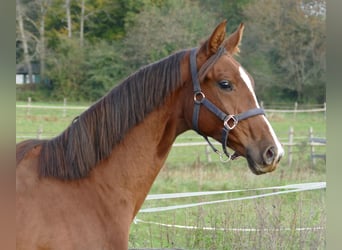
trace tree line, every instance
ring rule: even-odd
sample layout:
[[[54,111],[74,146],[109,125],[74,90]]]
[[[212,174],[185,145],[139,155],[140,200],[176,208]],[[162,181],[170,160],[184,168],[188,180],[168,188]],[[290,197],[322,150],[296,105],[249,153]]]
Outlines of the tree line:
[[[32,71],[32,63],[39,64],[41,79],[39,84],[30,84],[17,88],[17,99],[25,99],[29,95],[36,100],[49,100],[67,98],[74,101],[93,101],[99,98],[121,81],[140,67],[166,56],[178,50],[197,46],[223,18],[228,20],[227,33],[232,32],[243,21],[246,26],[238,60],[255,78],[257,95],[266,103],[284,102],[315,103],[323,103],[325,99],[326,67],[325,60],[326,46],[325,15],[325,0],[239,0],[233,1],[217,0],[53,0],[16,0],[16,58],[17,68],[26,65],[30,79]]]

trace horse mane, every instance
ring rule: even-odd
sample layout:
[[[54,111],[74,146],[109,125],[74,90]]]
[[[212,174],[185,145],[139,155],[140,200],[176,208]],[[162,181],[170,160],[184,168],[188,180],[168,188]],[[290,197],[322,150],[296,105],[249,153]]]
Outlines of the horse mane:
[[[76,117],[66,130],[56,137],[49,140],[40,141],[32,139],[33,143],[21,143],[22,146],[17,145],[17,163],[23,158],[28,149],[34,146],[41,145],[38,170],[40,176],[48,177],[49,176],[67,180],[78,179],[87,176],[90,170],[96,166],[99,162],[107,158],[113,149],[124,137],[127,132],[133,127],[139,123],[152,111],[163,103],[168,95],[169,95],[181,85],[181,75],[180,64],[186,51],[180,51],[161,60],[146,66],[142,68],[127,78],[120,84],[114,88],[80,115]]]

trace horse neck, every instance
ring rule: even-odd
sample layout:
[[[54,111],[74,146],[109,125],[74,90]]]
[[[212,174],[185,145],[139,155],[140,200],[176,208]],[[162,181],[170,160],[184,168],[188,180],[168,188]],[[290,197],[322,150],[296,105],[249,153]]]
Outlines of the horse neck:
[[[107,195],[113,195],[116,200],[118,196],[122,196],[122,199],[128,199],[127,203],[132,204],[134,216],[141,206],[147,195],[157,175],[165,162],[168,154],[177,135],[186,130],[186,126],[183,121],[180,107],[182,98],[179,98],[178,91],[174,91],[176,92],[160,107],[151,113],[139,124],[129,131],[121,142],[113,150],[109,158],[101,163],[93,172],[98,184],[118,187],[115,190],[121,190],[120,194],[115,192]],[[114,190],[112,187],[106,190]]]

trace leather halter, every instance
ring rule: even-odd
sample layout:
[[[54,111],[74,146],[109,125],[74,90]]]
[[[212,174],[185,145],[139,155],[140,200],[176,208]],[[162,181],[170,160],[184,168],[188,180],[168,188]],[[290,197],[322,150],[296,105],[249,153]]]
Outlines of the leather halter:
[[[201,105],[205,106],[209,110],[217,116],[223,122],[222,137],[221,144],[222,142],[222,149],[224,153],[228,158],[226,161],[229,161],[232,157],[232,155],[228,153],[227,149],[228,135],[230,131],[236,127],[239,121],[258,115],[265,115],[264,109],[260,108],[254,108],[236,115],[227,114],[221,110],[206,98],[204,93],[201,91],[200,84],[198,76],[196,58],[196,53],[197,49],[195,48],[190,51],[190,65],[193,84],[194,98],[194,108],[192,120],[193,129],[205,139],[208,143],[214,152],[219,154],[221,161],[224,161],[221,153],[214,146],[209,140],[207,136],[201,133],[198,127],[199,113]],[[220,47],[217,53],[223,54],[225,51],[225,47]]]

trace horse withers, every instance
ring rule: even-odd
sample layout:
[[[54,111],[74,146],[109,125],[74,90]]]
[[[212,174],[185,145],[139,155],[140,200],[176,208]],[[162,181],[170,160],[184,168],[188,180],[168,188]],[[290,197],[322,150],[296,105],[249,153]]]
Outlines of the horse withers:
[[[238,46],[242,37],[244,25],[240,25],[235,32],[225,39],[226,21],[222,21],[215,29],[207,40],[197,48],[177,52],[168,57],[140,69],[125,80],[79,116],[59,135],[49,140],[28,140],[17,144],[16,190],[17,222],[17,249],[83,249],[127,249],[130,225],[145,199],[156,177],[164,163],[176,137],[185,131],[194,129],[208,141],[208,136],[222,143],[222,150],[213,149],[228,159],[233,159],[239,156],[246,157],[249,168],[256,174],[263,174],[275,170],[284,151],[263,111],[259,106],[254,91],[254,83],[252,78],[247,72],[233,57],[239,50]],[[227,147],[233,150],[233,154],[229,153]]]

